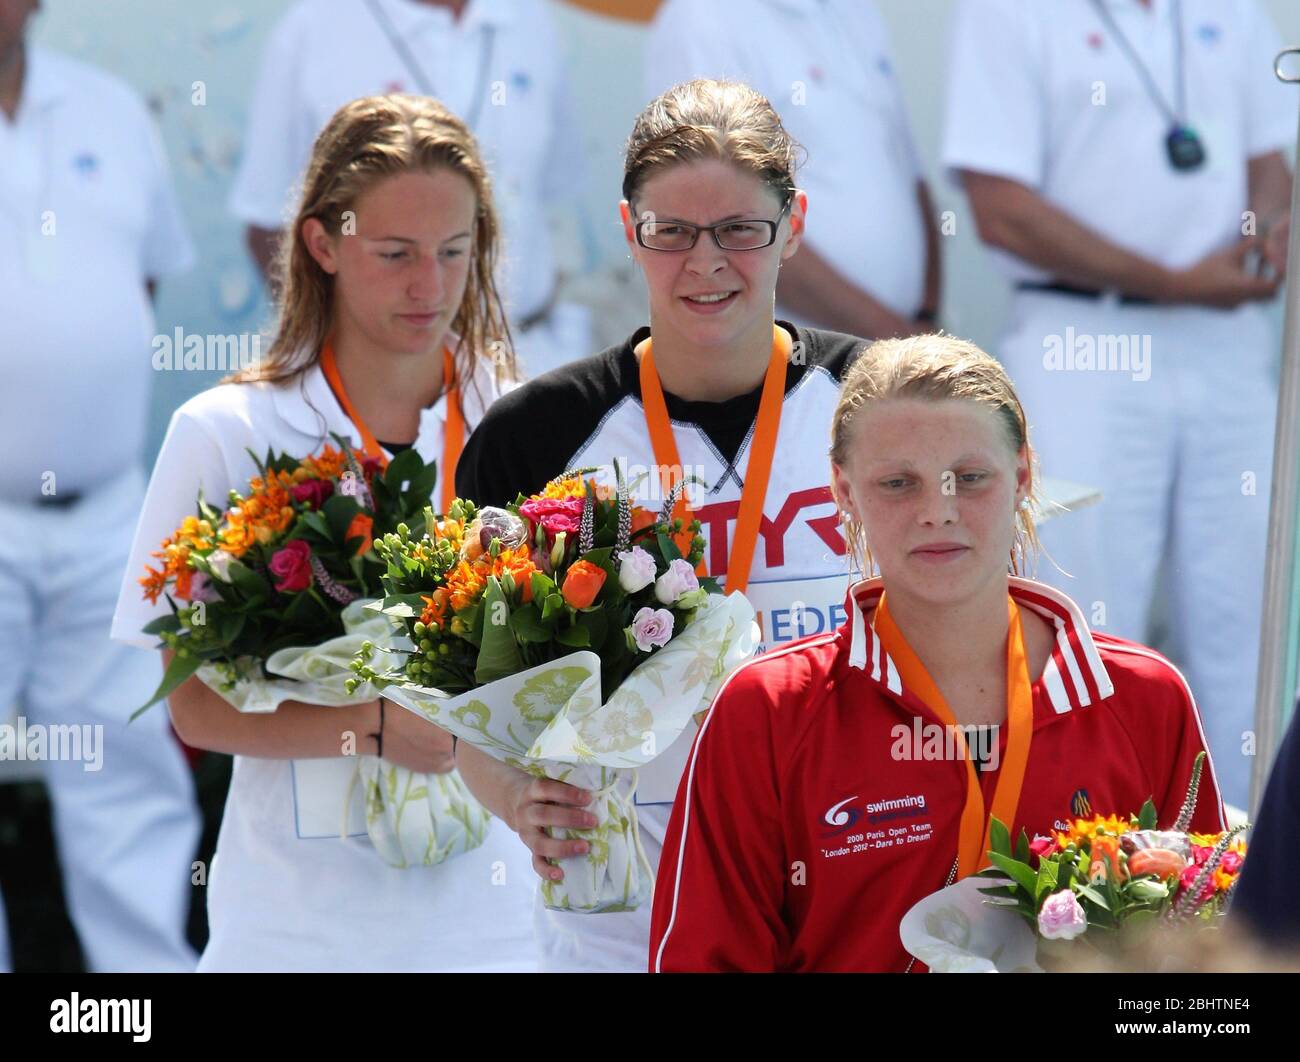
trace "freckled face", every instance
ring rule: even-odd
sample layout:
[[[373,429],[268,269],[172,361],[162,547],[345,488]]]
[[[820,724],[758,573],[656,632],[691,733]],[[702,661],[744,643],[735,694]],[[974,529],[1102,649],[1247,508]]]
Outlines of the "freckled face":
[[[314,219],[304,224],[304,236],[314,257],[325,271],[335,276],[335,314],[377,347],[394,352],[425,353],[440,346],[461,305],[469,278],[477,203],[473,186],[464,176],[440,168],[431,172],[410,172],[383,179],[366,190],[355,203],[355,233],[332,236]]]
[[[991,580],[1004,579],[1013,542],[1015,510],[1029,490],[1029,466],[1024,452],[1014,453],[998,415],[986,406],[969,400],[890,399],[871,403],[855,419],[846,464],[832,469],[840,504],[859,520],[873,557],[887,583],[923,600],[946,604],[966,599],[988,586]]]

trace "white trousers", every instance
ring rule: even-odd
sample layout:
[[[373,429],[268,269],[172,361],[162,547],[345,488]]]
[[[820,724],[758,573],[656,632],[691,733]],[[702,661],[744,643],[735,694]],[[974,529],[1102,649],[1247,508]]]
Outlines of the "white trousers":
[[[1047,552],[1037,576],[1074,596],[1095,630],[1148,642],[1159,568],[1165,561],[1169,596],[1161,604],[1170,626],[1170,652],[1191,686],[1203,719],[1224,800],[1246,807],[1253,745],[1254,710],[1280,344],[1262,308],[1251,306],[1223,312],[1206,308],[1136,306],[1049,293],[1019,292],[1013,301],[1012,324],[997,353],[1017,384],[1044,473],[1102,488],[1101,503],[1047,522],[1041,536]]]
[[[169,727],[165,705],[156,705],[128,726],[129,714],[149,697],[161,677],[160,656],[109,641],[110,624],[144,491],[143,473],[134,469],[65,509],[0,503],[0,716],[7,716],[12,705],[29,727],[79,727],[87,737],[100,727],[98,770],[83,750],[81,759],[48,759],[42,765],[52,803],[54,829],[70,913],[91,971],[192,971],[198,959],[184,938],[190,894],[190,875],[201,826],[190,772]]]

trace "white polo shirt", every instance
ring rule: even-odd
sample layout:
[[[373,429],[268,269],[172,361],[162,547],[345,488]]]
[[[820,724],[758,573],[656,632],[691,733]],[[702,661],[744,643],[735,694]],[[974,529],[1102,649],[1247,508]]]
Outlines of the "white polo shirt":
[[[140,463],[151,387],[151,341],[156,329],[145,280],[189,268],[195,255],[176,200],[163,147],[146,106],[126,83],[89,65],[37,47],[28,47],[21,99],[13,122],[0,112],[0,345],[7,378],[0,392],[0,427],[7,457],[0,464],[0,498],[10,501],[35,500],[41,493],[43,473],[53,471],[58,494],[89,490]]]
[[[292,760],[236,756],[208,891],[210,940],[199,970],[380,971],[532,970],[536,967],[531,920],[536,879],[527,848],[503,823],[493,821],[482,846],[435,866],[399,870],[384,864],[364,835],[345,840],[304,831],[296,802],[301,796]],[[289,385],[222,384],[187,400],[173,415],[153,471],[112,624],[113,639],[152,649],[158,639],[141,633],[144,624],[169,610],[164,598],[153,606],[143,599],[138,579],[151,552],[195,508],[199,489],[214,506],[223,507],[229,488],[244,489],[256,469],[248,450],[263,456],[268,448],[299,457],[319,450],[333,431],[356,441],[356,432],[317,366]],[[425,460],[442,461],[446,398],[421,413],[415,448]],[[496,391],[481,362],[472,387],[464,391],[465,423],[472,429]],[[352,772],[350,760],[329,760],[341,820]]]
[[[1238,239],[1248,201],[1247,160],[1277,150],[1293,151],[1298,126],[1295,88],[1276,81],[1272,64],[1282,42],[1258,0],[1182,0],[1182,32],[1187,108],[1186,122],[1202,139],[1208,158],[1198,171],[1175,171],[1167,159],[1165,140],[1171,126],[1106,22],[1089,0],[962,0],[953,23],[943,163],[953,180],[962,168],[1020,181],[1110,241],[1173,268],[1183,268]],[[1173,7],[1171,0],[1154,0],[1149,11],[1136,0],[1102,0],[1172,108],[1177,100]],[[1045,274],[999,251],[997,257],[1014,279],[1044,279]]]
[[[788,130],[808,152],[796,182],[808,193],[807,242],[846,278],[896,312],[911,318],[919,309],[924,294],[925,229],[917,199],[917,182],[924,177],[893,65],[889,35],[874,0],[667,0],[657,12],[644,49],[647,100],[677,83],[699,77],[741,80],[768,97]]]
[[[341,105],[357,97],[398,92],[433,95],[471,126],[488,163],[505,240],[499,282],[513,321],[543,307],[555,284],[556,268],[546,209],[553,201],[576,200],[582,187],[581,142],[568,92],[559,42],[544,0],[471,0],[458,21],[447,9],[412,0],[299,0],[283,17],[270,35],[251,102],[242,160],[230,196],[230,210],[247,223],[277,229],[291,217],[315,137]],[[401,42],[417,69],[411,69],[393,38]]]

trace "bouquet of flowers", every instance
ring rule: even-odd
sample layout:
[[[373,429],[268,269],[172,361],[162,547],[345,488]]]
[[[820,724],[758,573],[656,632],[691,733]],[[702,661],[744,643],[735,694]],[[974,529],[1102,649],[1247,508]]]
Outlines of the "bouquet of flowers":
[[[175,653],[155,694],[134,715],[163,699],[194,674],[242,712],[272,712],[286,698],[327,706],[365,703],[379,696],[376,688],[351,683],[350,663],[361,644],[377,642],[399,651],[390,621],[363,606],[376,597],[386,565],[372,550],[373,538],[420,514],[436,481],[436,468],[410,449],[387,463],[366,457],[336,435],[337,448],[327,444],[319,454],[300,458],[268,452],[244,494],[231,490],[226,510],[218,512],[200,494],[197,509],[153,554],[161,565],[148,567],[140,581],[151,604],[165,596],[171,611],[143,628]],[[357,770],[364,787],[367,831],[381,857],[392,865],[431,864],[482,843],[489,816],[455,774],[418,775],[372,756],[359,756]]]
[[[754,611],[742,594],[721,596],[715,581],[695,574],[706,544],[697,522],[685,528],[670,516],[678,493],[672,492],[659,515],[632,506],[618,465],[613,491],[583,477],[594,469],[568,471],[531,497],[520,496],[506,508],[483,508],[458,498],[441,521],[426,513],[426,533],[417,538],[402,527],[375,545],[388,562],[382,611],[404,623],[414,649],[402,661],[377,672],[373,647],[366,647],[355,662],[356,681],[384,688],[386,697],[424,715],[485,752],[535,776],[559,779],[594,791],[598,825],[592,830],[555,830],[556,836],[585,838],[591,845],[588,854],[565,861],[565,880],[541,886],[548,907],[590,912],[633,909],[649,898],[653,878],[640,845],[634,805],[635,770],[661,753],[710,702],[727,673],[757,650]]]
[[[1012,955],[1018,969],[1037,963],[1052,965],[1078,960],[1084,950],[1113,958],[1142,944],[1142,930],[1189,925],[1217,929],[1245,860],[1244,824],[1216,834],[1189,833],[1205,758],[1204,751],[1196,759],[1186,798],[1173,825],[1159,830],[1155,806],[1149,799],[1137,815],[1076,819],[1070,829],[1030,840],[1023,829],[1013,850],[1006,825],[993,818],[990,833],[989,869],[923,900],[902,920],[905,947],[935,969],[1004,968]],[[971,948],[973,922],[983,920],[969,881],[989,885],[977,889],[998,914],[980,928],[981,945]]]

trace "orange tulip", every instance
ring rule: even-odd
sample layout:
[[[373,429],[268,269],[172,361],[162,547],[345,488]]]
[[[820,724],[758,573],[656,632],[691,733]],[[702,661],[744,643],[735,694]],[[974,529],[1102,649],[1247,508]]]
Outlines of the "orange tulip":
[[[604,569],[584,560],[579,560],[568,569],[562,587],[562,597],[572,607],[578,609],[590,607],[598,594],[606,578],[606,573]]]
[[[363,513],[357,513],[352,520],[345,535],[345,541],[357,537],[362,537],[362,543],[356,551],[357,556],[371,548],[372,538],[373,521],[371,517]]]

